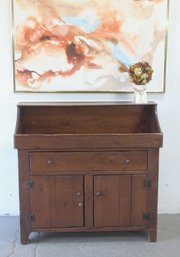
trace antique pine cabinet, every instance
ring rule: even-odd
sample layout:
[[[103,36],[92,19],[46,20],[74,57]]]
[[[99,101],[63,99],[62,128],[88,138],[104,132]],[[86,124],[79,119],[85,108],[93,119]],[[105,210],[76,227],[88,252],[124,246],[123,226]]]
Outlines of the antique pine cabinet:
[[[151,241],[156,241],[157,225],[157,202],[158,180],[158,167],[159,149],[162,145],[162,133],[159,125],[155,103],[142,104],[140,105],[126,102],[110,103],[87,103],[49,103],[18,103],[17,121],[15,135],[15,146],[18,150],[19,178],[21,243],[26,245],[29,240],[29,234],[33,231],[61,232],[84,231],[146,231]]]

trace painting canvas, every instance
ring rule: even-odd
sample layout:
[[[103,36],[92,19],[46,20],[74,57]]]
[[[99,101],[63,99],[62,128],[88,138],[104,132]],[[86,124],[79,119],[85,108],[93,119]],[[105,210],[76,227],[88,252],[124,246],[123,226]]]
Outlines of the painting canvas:
[[[140,61],[146,61],[153,67],[153,79],[148,83],[147,90],[153,92],[164,92],[166,57],[166,26],[168,6],[168,0],[59,0],[12,0],[13,23],[14,31],[13,41],[14,57],[14,88],[16,92],[24,91],[31,92],[128,92],[132,90],[132,83],[127,72],[130,65],[134,64]]]

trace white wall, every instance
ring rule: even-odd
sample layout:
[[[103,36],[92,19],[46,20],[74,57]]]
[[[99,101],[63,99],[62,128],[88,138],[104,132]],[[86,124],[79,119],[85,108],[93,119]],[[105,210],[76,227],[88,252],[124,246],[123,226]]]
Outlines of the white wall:
[[[12,60],[11,27],[11,18],[10,1],[4,0],[0,0],[0,33],[1,37],[0,44],[0,215],[9,214],[19,214],[18,193],[18,183],[17,154],[13,147],[13,136],[16,118],[16,104],[20,101],[82,101],[86,100],[91,101],[98,100],[103,101],[131,100],[133,96],[130,94],[87,94],[64,94],[58,93],[51,94],[13,93]],[[159,117],[164,136],[164,146],[160,153],[160,168],[159,191],[159,212],[168,213],[180,213],[180,152],[179,148],[180,138],[180,53],[180,15],[178,15],[180,8],[180,0],[170,0],[169,40],[168,45],[167,80],[166,94],[153,94],[149,95],[149,100],[155,100],[158,104]]]

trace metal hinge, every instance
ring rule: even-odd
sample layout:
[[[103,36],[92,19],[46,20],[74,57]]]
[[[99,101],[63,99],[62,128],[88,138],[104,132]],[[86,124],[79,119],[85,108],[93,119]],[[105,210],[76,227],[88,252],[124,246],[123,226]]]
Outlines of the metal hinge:
[[[26,188],[33,188],[34,186],[34,182],[30,181],[27,181],[26,184]]]
[[[143,220],[148,220],[149,222],[150,218],[150,213],[143,213]]]
[[[35,215],[33,214],[32,216],[32,213],[29,217],[30,221],[35,222]]]
[[[151,187],[151,180],[144,180],[144,187],[149,188]]]

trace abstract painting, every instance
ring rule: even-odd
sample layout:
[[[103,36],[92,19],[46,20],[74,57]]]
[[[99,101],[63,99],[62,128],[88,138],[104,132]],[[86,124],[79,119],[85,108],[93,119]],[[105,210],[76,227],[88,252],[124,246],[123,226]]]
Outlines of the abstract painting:
[[[166,45],[167,31],[166,26],[168,7],[168,0],[60,0],[12,0],[13,25],[14,29],[13,43],[14,83],[14,88],[16,92],[121,92],[130,92],[132,89],[132,83],[127,72],[130,65],[142,61],[148,62],[153,68],[153,78],[148,84],[147,89],[151,92],[163,92],[165,83],[166,53]]]

